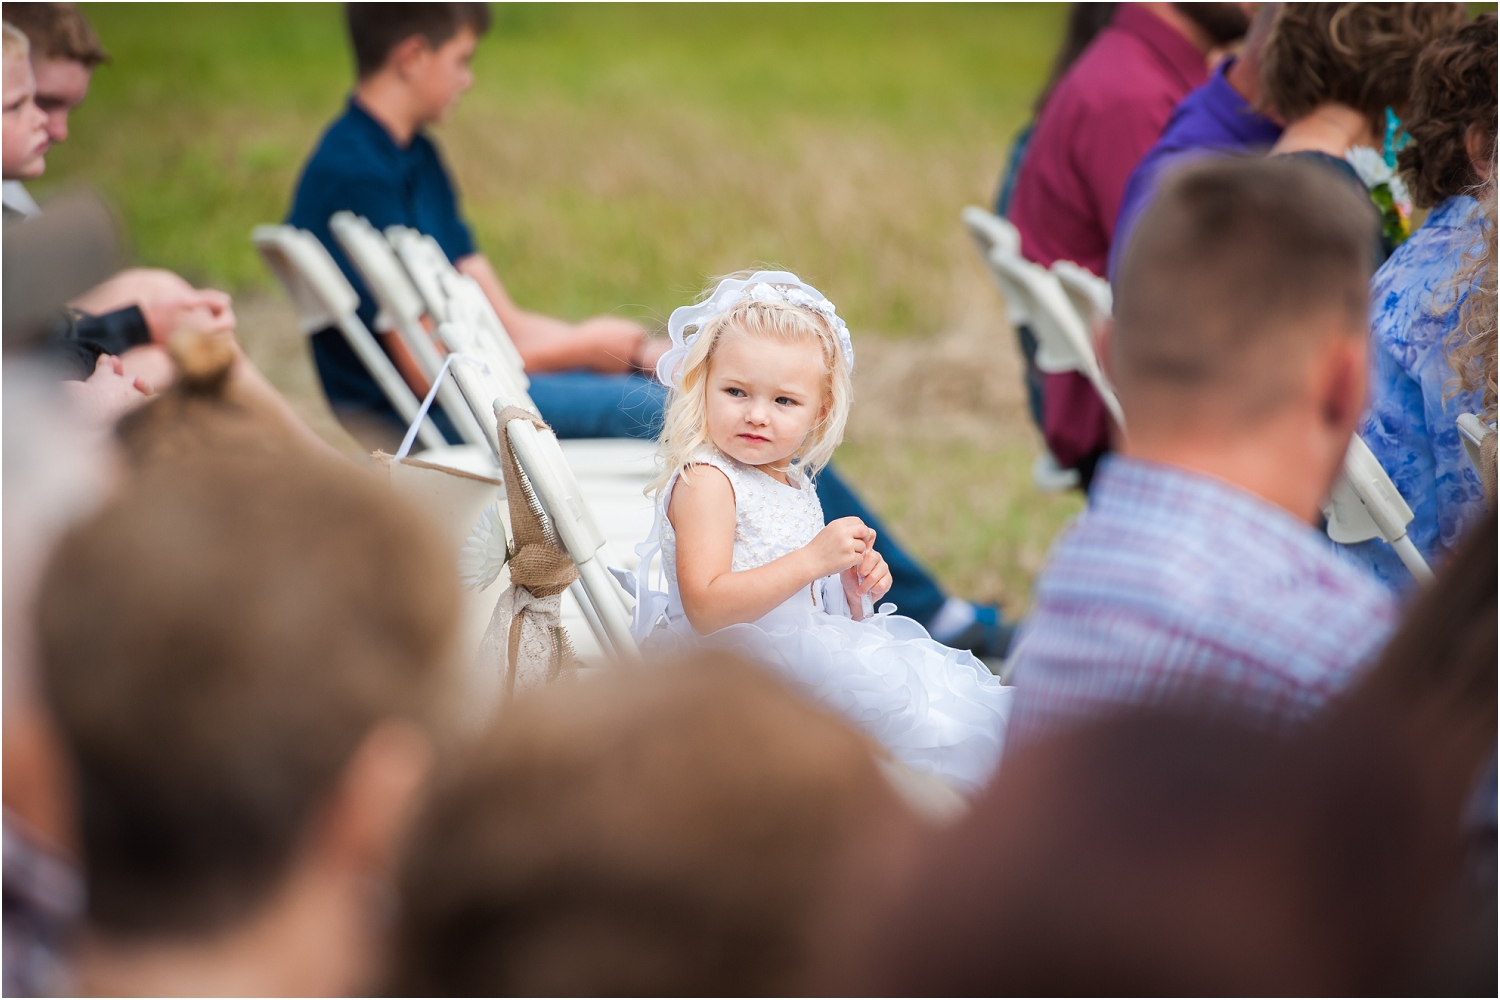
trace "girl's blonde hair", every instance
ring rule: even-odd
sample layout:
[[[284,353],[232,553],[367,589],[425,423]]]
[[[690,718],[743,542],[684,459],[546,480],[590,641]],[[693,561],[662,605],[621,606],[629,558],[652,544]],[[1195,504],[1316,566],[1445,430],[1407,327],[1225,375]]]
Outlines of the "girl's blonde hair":
[[[729,331],[786,342],[813,341],[819,343],[826,377],[823,411],[792,459],[803,476],[813,477],[826,466],[841,443],[852,400],[851,365],[841,346],[838,334],[823,315],[812,309],[785,301],[744,299],[703,324],[682,365],[676,385],[669,396],[658,452],[658,474],[646,491],[659,496],[673,477],[692,464],[693,453],[710,441],[706,421],[708,373],[724,336]],[[724,277],[748,279],[754,272],[744,271]]]

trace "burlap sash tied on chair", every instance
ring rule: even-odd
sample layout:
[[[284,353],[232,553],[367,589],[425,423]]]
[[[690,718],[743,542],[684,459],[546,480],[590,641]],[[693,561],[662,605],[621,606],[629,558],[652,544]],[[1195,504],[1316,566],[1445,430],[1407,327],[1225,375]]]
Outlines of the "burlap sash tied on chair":
[[[577,569],[554,532],[549,530],[540,503],[517,462],[506,430],[508,422],[521,418],[544,430],[547,426],[534,413],[511,405],[498,414],[498,435],[512,531],[509,585],[499,598],[480,649],[483,660],[494,663],[504,649],[504,695],[508,700],[515,692],[554,681],[574,670],[573,651],[560,621],[561,594],[578,578]]]

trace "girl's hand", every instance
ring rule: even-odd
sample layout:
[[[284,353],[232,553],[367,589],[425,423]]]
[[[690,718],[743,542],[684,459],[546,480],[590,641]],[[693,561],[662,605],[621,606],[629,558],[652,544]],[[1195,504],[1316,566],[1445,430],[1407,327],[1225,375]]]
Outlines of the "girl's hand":
[[[825,526],[803,550],[811,561],[811,569],[814,579],[825,577],[860,565],[867,553],[871,551],[875,538],[875,532],[864,524],[858,517],[849,516],[835,521]]]
[[[883,557],[872,546],[866,552],[860,564],[840,572],[841,583],[854,620],[862,620],[862,596],[868,594],[875,603],[888,592],[892,585],[892,575]]]

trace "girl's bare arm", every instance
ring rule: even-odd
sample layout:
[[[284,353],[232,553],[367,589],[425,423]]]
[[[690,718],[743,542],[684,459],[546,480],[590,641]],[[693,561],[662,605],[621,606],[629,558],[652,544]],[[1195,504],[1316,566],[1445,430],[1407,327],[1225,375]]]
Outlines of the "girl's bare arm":
[[[866,549],[874,542],[874,533],[857,518],[843,518],[825,527],[809,545],[757,568],[738,572],[731,571],[735,528],[735,496],[727,477],[714,466],[698,465],[685,470],[673,490],[668,514],[677,536],[677,579],[684,610],[692,626],[703,635],[731,625],[756,621],[816,580],[859,563]]]

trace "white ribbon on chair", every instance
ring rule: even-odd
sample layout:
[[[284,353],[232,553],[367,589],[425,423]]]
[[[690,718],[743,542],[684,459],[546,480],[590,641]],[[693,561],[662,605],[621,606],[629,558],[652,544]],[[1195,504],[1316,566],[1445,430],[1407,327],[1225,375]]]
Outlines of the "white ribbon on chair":
[[[462,360],[476,366],[487,374],[491,374],[489,367],[482,359],[466,354],[456,352],[448,354],[442,365],[418,411],[415,419],[410,426],[394,459],[398,461],[406,457],[415,441],[419,429],[426,417],[444,379],[455,360]]]
[[[631,633],[638,645],[644,642],[667,613],[670,599],[666,591],[653,589],[651,585],[650,572],[652,564],[661,551],[660,536],[661,505],[657,504],[656,518],[648,538],[634,548],[639,560],[634,573],[609,566],[610,571],[636,602],[632,617]],[[658,580],[665,586],[665,567],[658,567]]]
[[[561,595],[537,596],[524,587],[512,585],[501,593],[481,642],[480,657],[482,663],[508,665],[504,692],[507,699],[518,692],[543,685],[555,679],[557,663],[556,644],[561,625]],[[516,648],[513,658],[510,651],[512,644]]]

